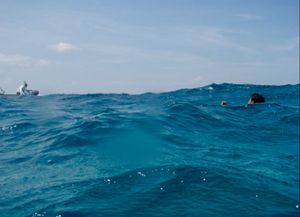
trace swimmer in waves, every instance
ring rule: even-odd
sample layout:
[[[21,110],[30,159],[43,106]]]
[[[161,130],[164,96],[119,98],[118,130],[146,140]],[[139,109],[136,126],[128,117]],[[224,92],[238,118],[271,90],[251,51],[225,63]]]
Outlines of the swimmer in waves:
[[[264,103],[265,101],[265,100],[264,96],[258,93],[253,93],[249,99],[248,102],[245,106],[247,107],[248,105],[252,105],[260,103]],[[221,101],[221,106],[227,106],[229,105],[227,101]]]

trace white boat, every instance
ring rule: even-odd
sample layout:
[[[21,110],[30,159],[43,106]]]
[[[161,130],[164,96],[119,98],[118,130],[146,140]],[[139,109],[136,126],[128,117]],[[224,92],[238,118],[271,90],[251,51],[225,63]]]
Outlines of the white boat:
[[[24,96],[37,96],[39,95],[39,91],[37,90],[28,90],[27,94],[25,95],[21,95]],[[0,88],[0,96],[21,96],[20,93],[12,94],[7,94],[3,91],[4,90]]]

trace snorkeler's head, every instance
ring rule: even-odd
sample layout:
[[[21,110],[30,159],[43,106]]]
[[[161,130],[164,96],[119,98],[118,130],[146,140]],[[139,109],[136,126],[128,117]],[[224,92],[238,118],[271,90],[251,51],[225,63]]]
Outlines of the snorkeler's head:
[[[248,102],[248,104],[265,103],[263,102],[265,102],[265,98],[260,94],[256,93],[253,94],[252,94]]]

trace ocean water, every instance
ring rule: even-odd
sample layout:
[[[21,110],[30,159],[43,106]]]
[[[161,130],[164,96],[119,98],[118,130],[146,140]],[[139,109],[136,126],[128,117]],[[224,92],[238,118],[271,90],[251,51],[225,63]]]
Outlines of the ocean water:
[[[140,95],[115,94],[67,95],[53,95],[37,97],[0,97],[0,217],[59,217],[114,216],[145,217],[186,216],[190,217],[239,216],[269,216],[276,217],[299,216],[299,85],[270,86],[237,85],[231,84],[211,85],[201,88],[180,90],[172,92],[157,94],[148,93]],[[253,92],[261,93],[266,97],[267,103],[247,107],[243,106]],[[227,100],[231,105],[223,108],[219,105],[221,100]]]

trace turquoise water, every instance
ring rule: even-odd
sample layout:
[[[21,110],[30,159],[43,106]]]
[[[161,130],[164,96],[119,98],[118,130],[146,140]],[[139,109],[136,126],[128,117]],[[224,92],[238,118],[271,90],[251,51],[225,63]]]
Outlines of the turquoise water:
[[[129,216],[187,216],[191,217],[208,216],[299,216],[299,192],[299,85],[273,86],[259,86],[226,84],[218,85],[214,84],[203,88],[180,90],[168,93],[135,95],[118,94],[70,95],[55,95],[36,97],[0,97],[0,212],[2,217],[38,217]],[[246,107],[242,106],[253,92],[260,92],[266,97],[267,103]],[[228,100],[232,106],[224,107],[218,106],[221,100]]]

